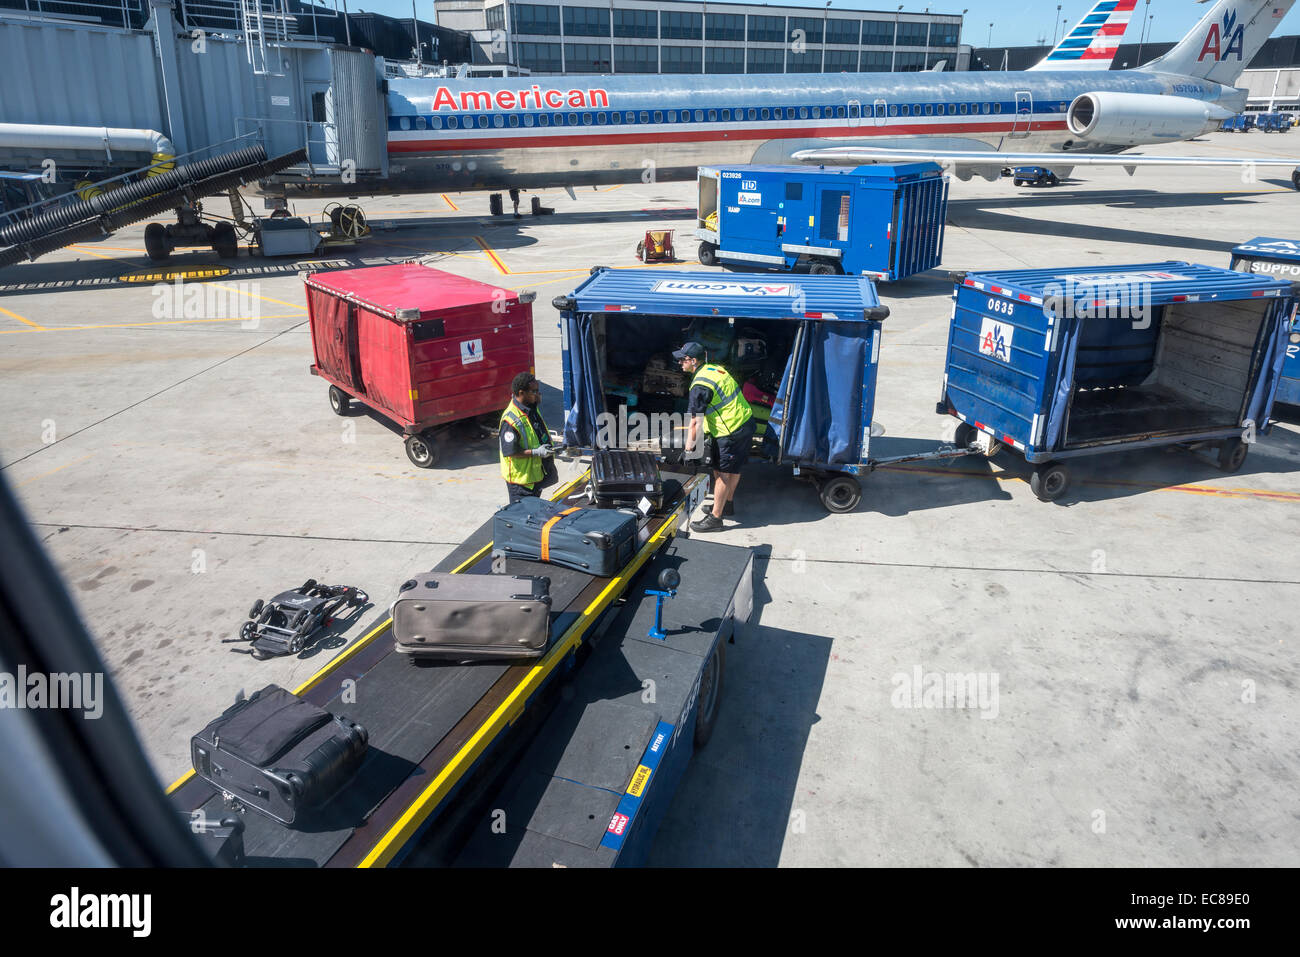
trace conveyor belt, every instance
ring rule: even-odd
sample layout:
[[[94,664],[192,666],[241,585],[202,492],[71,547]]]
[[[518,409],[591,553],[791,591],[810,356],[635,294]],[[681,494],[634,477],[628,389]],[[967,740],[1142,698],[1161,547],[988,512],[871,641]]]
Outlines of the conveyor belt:
[[[370,731],[370,748],[355,781],[309,820],[289,829],[256,812],[245,812],[244,845],[249,864],[316,866],[383,866],[404,854],[416,833],[442,809],[469,770],[526,708],[530,699],[598,625],[600,619],[649,559],[676,534],[688,504],[679,496],[666,511],[642,521],[635,559],[615,579],[598,578],[556,566],[509,559],[506,574],[543,574],[550,578],[553,613],[550,651],[539,661],[519,664],[418,664],[394,652],[386,615],[296,692],[308,701],[357,721]],[[473,575],[491,572],[491,520],[434,569]],[[191,772],[171,787],[172,798],[186,811],[201,809],[210,820],[228,814],[214,788]],[[556,494],[576,499],[586,479],[584,474]],[[687,496],[697,479],[680,475]]]

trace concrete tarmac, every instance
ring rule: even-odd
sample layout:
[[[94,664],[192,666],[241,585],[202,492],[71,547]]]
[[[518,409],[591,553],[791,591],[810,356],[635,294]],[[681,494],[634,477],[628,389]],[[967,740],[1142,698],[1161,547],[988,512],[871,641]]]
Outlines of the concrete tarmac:
[[[1011,455],[883,469],[864,479],[864,502],[853,514],[827,515],[812,488],[772,465],[749,466],[739,488],[736,517],[716,539],[760,550],[757,620],[730,646],[718,730],[687,773],[650,857],[658,865],[1116,866],[1300,865],[1297,626],[1300,578],[1292,548],[1300,528],[1300,428],[1286,421],[1252,447],[1242,471],[1224,475],[1206,453],[1154,450],[1079,460],[1065,500],[1045,505],[1031,494],[1025,462]],[[124,693],[161,783],[188,770],[188,739],[240,691],[303,682],[361,629],[355,622],[301,656],[259,662],[229,649],[250,604],[309,579],[358,585],[382,608],[411,571],[431,567],[505,501],[493,441],[458,435],[432,471],[410,465],[395,427],[368,412],[336,417],[316,376],[298,262],[241,257],[187,310],[163,284],[121,278],[150,273],[140,226],[0,272],[0,452],[3,468]],[[1009,180],[953,182],[943,268],[879,290],[888,306],[876,414],[888,431],[872,453],[951,436],[953,420],[936,415],[951,302],[947,270],[1116,264],[1176,260],[1227,266],[1230,247],[1257,235],[1300,238],[1300,198],[1281,175],[1218,171],[1084,171],[1055,189],[1015,189]],[[634,247],[648,226],[677,228],[679,256],[694,270],[694,183],[654,183],[541,194],[555,216],[490,218],[486,193],[362,198],[376,232],[358,248],[319,256],[330,268],[427,256],[440,268],[514,289],[534,289],[537,367],[552,428],[562,421],[560,338],[551,298],[575,287],[593,265],[636,266]],[[1160,153],[1300,156],[1300,134],[1214,134]],[[928,708],[922,691],[933,674],[976,674],[985,693],[972,708]],[[178,251],[170,265],[223,265],[210,250]],[[320,213],[321,201],[293,202],[298,213]]]

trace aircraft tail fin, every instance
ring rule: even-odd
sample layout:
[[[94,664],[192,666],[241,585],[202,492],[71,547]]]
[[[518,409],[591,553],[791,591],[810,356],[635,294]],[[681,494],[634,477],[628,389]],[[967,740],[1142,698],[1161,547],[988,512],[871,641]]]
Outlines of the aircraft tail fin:
[[[1060,41],[1047,56],[1029,69],[1034,70],[1106,70],[1111,66],[1122,38],[1130,22],[1137,0],[1098,0],[1091,9]]]
[[[1232,86],[1294,4],[1295,0],[1218,0],[1195,27],[1167,54],[1139,68],[1144,71],[1169,73],[1194,77]]]

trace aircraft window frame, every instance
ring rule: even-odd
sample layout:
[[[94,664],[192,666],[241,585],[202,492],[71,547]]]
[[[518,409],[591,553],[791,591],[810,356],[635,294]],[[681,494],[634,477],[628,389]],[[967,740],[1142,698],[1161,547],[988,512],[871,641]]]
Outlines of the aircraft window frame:
[[[520,126],[519,117],[517,114],[510,114],[507,118],[507,122],[510,127],[515,128]]]
[[[525,114],[523,117],[523,124],[525,127],[532,128],[535,124],[535,119],[533,114]]]
[[[417,115],[415,125],[416,129],[422,131],[426,129],[428,125],[426,119],[423,115]]]
[[[435,116],[430,118],[430,128],[436,130],[441,130],[443,125],[441,117]]]
[[[638,122],[644,124],[650,122],[650,115],[649,111],[639,111],[639,115]]]
[[[636,111],[627,110],[629,111],[625,111],[625,123],[630,124],[635,124],[637,121],[637,116]]]
[[[402,116],[399,120],[399,127],[404,131],[409,131],[411,128],[411,119],[407,116]]]
[[[622,113],[619,111],[612,111],[609,115],[609,122],[614,125],[622,125]],[[606,114],[600,114],[603,116]]]
[[[667,122],[672,123],[676,123],[678,115],[676,110],[668,110],[667,113]]]
[[[654,121],[656,124],[660,124],[664,122],[664,116],[663,111],[657,110],[654,113]]]
[[[755,121],[758,117],[756,108],[748,108],[747,117],[749,121]]]
[[[731,108],[723,108],[721,111],[721,118],[723,122],[731,122]]]
[[[762,108],[760,114],[761,120],[771,120],[771,110],[768,108]]]
[[[987,115],[991,113],[991,104],[986,102],[981,105],[981,115]]]
[[[693,111],[694,122],[704,122],[704,111],[699,109]]]
[[[840,118],[847,118],[847,108],[844,106],[840,106],[835,108],[835,115]]]
[[[582,125],[587,126],[593,125],[593,114],[585,111],[582,115]]]
[[[966,115],[968,112],[968,104],[962,102],[959,106],[959,113],[962,115]]]
[[[945,112],[945,104],[940,103],[936,105],[936,111],[935,115],[942,116],[946,115]]]
[[[571,126],[576,126],[580,124],[576,113],[567,113],[566,125]]]
[[[707,117],[708,121],[713,122],[717,120],[718,114],[716,109],[711,109],[707,111]]]
[[[499,129],[505,127],[505,120],[503,116],[499,114],[492,116],[492,127]]]
[[[799,107],[799,119],[809,119],[809,111],[807,107]]]
[[[993,114],[1001,114],[1002,110],[1001,107],[1001,103],[993,103]]]
[[[489,120],[487,115],[479,115],[477,125],[481,129],[486,129],[489,125]]]
[[[543,113],[537,115],[537,123],[539,127],[550,127],[550,114]]]
[[[957,104],[949,103],[948,106],[948,111],[949,115],[957,115],[958,111]]]
[[[925,115],[930,116],[934,115],[934,104],[925,104]]]
[[[822,108],[819,106],[814,106],[811,111],[813,119],[822,119]]]
[[[602,111],[595,114],[595,119],[596,125],[607,125],[608,121],[608,118],[606,113]]]
[[[888,115],[891,117],[895,117],[899,115],[899,107],[896,105],[890,105],[888,109]]]

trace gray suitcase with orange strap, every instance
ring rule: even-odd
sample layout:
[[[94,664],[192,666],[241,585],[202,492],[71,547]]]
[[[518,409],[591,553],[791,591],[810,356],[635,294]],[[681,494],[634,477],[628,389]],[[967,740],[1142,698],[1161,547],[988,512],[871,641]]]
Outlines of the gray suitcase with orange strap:
[[[530,496],[499,510],[494,517],[494,553],[514,558],[543,561],[602,577],[610,577],[618,573],[631,559],[636,549],[639,516],[633,511],[575,507]]]
[[[549,638],[550,580],[544,577],[424,572],[405,582],[390,609],[397,652],[419,656],[462,660],[541,657],[546,650]]]

